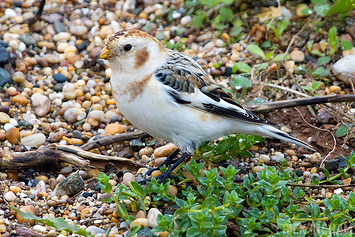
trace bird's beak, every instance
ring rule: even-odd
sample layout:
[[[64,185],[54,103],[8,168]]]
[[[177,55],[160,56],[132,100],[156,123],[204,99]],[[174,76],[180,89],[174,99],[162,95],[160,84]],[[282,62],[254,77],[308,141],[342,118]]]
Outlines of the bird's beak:
[[[108,49],[106,45],[101,51],[99,55],[97,57],[101,59],[106,59],[111,53],[109,49]]]

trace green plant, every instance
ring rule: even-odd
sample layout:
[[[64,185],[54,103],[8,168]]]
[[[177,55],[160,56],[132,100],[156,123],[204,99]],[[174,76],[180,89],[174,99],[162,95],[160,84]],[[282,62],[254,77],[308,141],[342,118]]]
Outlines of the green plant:
[[[277,27],[272,26],[274,25],[268,24],[268,25],[274,32],[276,38],[280,38],[280,37],[283,32],[287,27],[289,23],[289,19],[286,17],[282,18],[284,19],[278,21],[277,23]]]
[[[330,28],[328,36],[328,42],[331,47],[331,49],[329,53],[330,56],[333,55],[337,48],[337,46],[339,42],[339,41],[336,36],[337,34],[337,28],[334,26]]]

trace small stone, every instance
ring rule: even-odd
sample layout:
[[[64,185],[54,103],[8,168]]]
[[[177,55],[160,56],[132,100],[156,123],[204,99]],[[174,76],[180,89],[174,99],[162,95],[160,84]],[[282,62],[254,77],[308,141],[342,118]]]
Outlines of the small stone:
[[[81,36],[87,33],[88,30],[87,30],[86,26],[82,25],[71,25],[69,28],[69,32],[74,35]]]
[[[225,43],[226,41],[228,44],[231,40],[230,36],[226,33],[222,33],[221,37]]]
[[[90,227],[86,228],[86,231],[91,232],[91,235],[95,236],[99,236],[99,235],[101,236],[107,232],[105,230],[95,226],[88,226]]]
[[[53,36],[53,40],[57,42],[60,41],[64,40],[67,41],[70,39],[71,35],[69,32],[61,32]]]
[[[22,72],[15,72],[12,77],[13,81],[18,83],[20,84],[24,83],[26,79],[26,75]]]
[[[71,138],[69,141],[69,144],[72,145],[83,145],[84,142],[80,139],[75,138]]]
[[[113,34],[114,32],[110,26],[103,26],[100,31],[98,35],[99,37],[100,35],[101,39],[104,39],[109,35]]]
[[[147,218],[149,222],[149,226],[147,227],[151,227],[153,228],[157,226],[158,226],[157,219],[157,218],[159,214],[162,215],[162,213],[156,208],[152,208],[148,211]]]
[[[54,23],[54,28],[57,33],[64,32],[65,32],[66,28],[65,30],[65,25],[61,22],[63,21],[57,20],[56,20],[52,23]]]
[[[324,109],[322,109],[318,111],[317,115],[317,119],[320,124],[329,124],[332,119],[333,119],[333,115],[331,113]]]
[[[264,166],[254,166],[252,169],[252,173],[254,173],[254,174],[258,172],[263,171],[265,170]]]
[[[157,157],[166,157],[170,155],[172,153],[177,149],[177,146],[175,144],[171,143],[168,144],[158,148],[154,151],[154,156]]]
[[[46,47],[47,49],[51,49],[55,47],[55,44],[53,42],[41,41],[39,42],[37,42],[37,46],[40,48]]]
[[[316,173],[317,172],[317,168],[315,167],[313,167],[310,172],[312,174]]]
[[[43,116],[47,114],[50,110],[51,106],[51,102],[48,97],[39,93],[34,93],[31,97],[33,107],[34,105],[36,115],[39,116]]]
[[[58,74],[54,74],[53,77],[57,82],[65,82],[67,79],[68,78],[64,75],[60,73],[56,73]]]
[[[271,160],[277,162],[278,162],[283,159],[284,159],[284,154],[283,153],[279,153],[273,156],[271,156]]]
[[[169,185],[169,192],[168,190],[169,195],[171,195],[173,197],[177,196],[178,190],[175,186],[171,185]]]
[[[20,207],[20,210],[24,212],[31,212],[35,215],[37,215],[37,212],[34,206],[32,205],[28,205],[26,206]],[[29,220],[22,217],[17,213],[16,214],[16,218],[20,224],[27,223],[28,223],[33,226],[35,223],[35,221],[33,220]]]
[[[9,72],[8,72],[4,69],[0,67],[0,87],[2,87],[6,84],[12,84],[13,81],[11,76]]]
[[[139,156],[142,157],[144,155],[151,155],[154,151],[152,147],[146,147],[142,148],[139,152]]]
[[[295,50],[290,53],[290,58],[294,61],[298,63],[299,63],[303,62],[305,58],[305,54],[301,51]]]
[[[30,34],[26,33],[25,33],[18,38],[19,39],[28,46],[28,47],[32,45],[33,46],[35,46],[36,42],[36,41]]]
[[[155,170],[151,173],[151,177],[157,177],[157,176],[162,174],[163,173],[159,170]]]
[[[28,99],[24,96],[21,94],[19,94],[11,98],[11,102],[17,103],[23,106],[27,105],[28,101]]]
[[[17,196],[13,193],[15,192],[10,191],[8,192],[6,192],[4,196],[4,197],[8,202],[12,202],[15,201],[16,197]]]
[[[131,222],[130,227],[132,228],[133,226],[148,227],[149,227],[149,223],[150,224],[148,219],[146,218],[139,218]]]
[[[185,26],[191,22],[192,18],[190,15],[185,15],[187,16],[182,17],[180,21],[180,24],[183,26]]]
[[[259,160],[262,160],[264,164],[265,163],[270,161],[270,157],[267,155],[263,154],[259,156]]]
[[[25,145],[26,146],[33,147],[41,145],[46,141],[46,138],[44,134],[40,133],[37,133],[26,137],[23,137],[21,140],[21,144]]]
[[[15,194],[19,193],[20,191],[21,193],[21,188],[17,186],[10,186],[9,190],[10,188],[10,192],[11,191]]]
[[[108,124],[105,128],[105,133],[112,135],[119,133],[124,133],[125,131],[125,127],[123,125],[116,123],[114,124]]]
[[[333,86],[330,87],[329,90],[331,93],[335,93],[338,94],[341,90],[342,89],[338,86],[333,85]]]
[[[74,195],[78,193],[82,190],[84,189],[84,182],[81,176],[80,176],[77,172],[73,174],[66,178],[57,185],[54,191],[55,194],[60,197],[65,195],[70,196]]]
[[[0,112],[0,123],[3,123],[4,124],[9,122],[10,120],[10,116],[7,114],[3,112]]]
[[[146,218],[146,217],[143,211],[141,210],[139,210],[136,215],[135,217],[136,219],[141,218]]]
[[[77,115],[78,117],[76,109],[72,108],[70,108],[66,110],[64,114],[64,118],[67,122],[72,123],[76,122],[77,120]]]
[[[350,85],[350,81],[348,80],[352,80],[353,83],[355,83],[355,55],[350,55],[345,57],[344,57],[339,60],[333,65],[332,70],[332,71],[337,77],[339,79],[345,83]]]
[[[102,48],[100,47],[97,47],[93,48],[90,52],[89,57],[92,58],[96,58],[99,53],[100,53]]]
[[[136,177],[131,173],[130,172],[126,172],[123,176],[123,180],[122,183],[127,186],[129,186],[130,181],[131,182],[135,182],[136,181]]]
[[[296,153],[294,150],[288,149],[284,151],[286,152],[285,153],[289,156],[291,157],[295,155]]]
[[[303,175],[303,172],[300,170],[296,170],[296,174],[299,178],[300,177]]]
[[[20,140],[21,142],[21,138],[20,135],[21,137],[19,130],[15,127],[13,127],[9,129],[6,133],[6,138],[10,143],[14,145],[19,144]]]

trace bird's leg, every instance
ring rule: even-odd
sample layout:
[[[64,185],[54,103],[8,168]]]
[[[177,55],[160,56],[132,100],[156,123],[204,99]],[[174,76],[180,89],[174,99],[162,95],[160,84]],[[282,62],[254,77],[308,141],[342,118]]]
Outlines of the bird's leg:
[[[159,169],[164,165],[167,167],[173,164],[175,162],[173,161],[175,157],[176,157],[180,150],[178,149],[177,149],[167,157],[164,162],[163,162],[158,166],[156,168],[152,168],[148,170],[145,174],[145,176],[147,176],[151,175],[152,172]]]
[[[185,160],[185,158],[189,156],[189,154],[185,152],[179,159],[174,160],[174,164],[166,171],[164,173],[157,176],[156,177],[157,181],[158,179],[160,183],[164,182],[167,178],[172,177],[172,178],[176,178],[176,177],[171,175],[171,174],[176,168],[177,167]]]

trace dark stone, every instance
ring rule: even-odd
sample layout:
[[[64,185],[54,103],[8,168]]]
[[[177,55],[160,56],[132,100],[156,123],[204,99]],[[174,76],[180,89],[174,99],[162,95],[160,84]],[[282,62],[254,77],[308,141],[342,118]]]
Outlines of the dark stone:
[[[318,61],[318,60],[314,58],[307,54],[305,54],[306,63],[308,61],[315,63],[319,62]]]
[[[39,84],[35,83],[33,85],[34,88],[39,88]]]
[[[175,204],[172,204],[168,206],[168,207],[164,209],[163,214],[173,215],[175,211],[179,209],[179,206]]]
[[[72,133],[75,139],[76,138],[81,139],[82,135],[81,131],[78,130],[74,130]]]
[[[91,109],[91,107],[89,107],[85,109],[85,113],[88,114],[89,114],[89,113]]]
[[[32,179],[28,182],[28,186],[32,187],[36,187],[39,182],[39,180],[37,179]]]
[[[64,32],[65,32],[65,25],[61,22],[63,21],[57,20],[54,21],[54,26],[55,30],[57,33]]]
[[[105,199],[110,199],[111,198],[111,194],[109,193],[105,193],[103,194],[99,197],[99,201],[103,201]]]
[[[296,172],[295,172],[298,177],[301,177],[303,174],[304,173],[300,170],[296,170]]]
[[[82,195],[83,197],[88,198],[86,197],[90,197],[94,194],[87,192],[83,192]]]
[[[10,111],[8,106],[3,106],[1,107],[0,108],[0,112],[9,113],[9,111]]]
[[[137,237],[152,237],[152,231],[151,233],[150,228],[146,227],[145,227],[141,229],[137,232]]]
[[[325,167],[328,171],[338,171],[339,168],[345,168],[347,166],[345,160],[343,158],[339,158],[334,160],[328,161],[327,161],[324,163]],[[348,157],[344,157],[348,160],[349,160],[349,156],[346,156]]]
[[[192,58],[193,60],[198,61],[196,60],[201,59],[197,56],[196,56]]]
[[[81,176],[76,172],[65,179],[56,186],[55,191],[55,192],[57,196],[61,196],[65,195],[72,196],[78,193],[82,190],[84,189],[84,182]]]
[[[233,72],[232,71],[232,67],[226,67],[225,70],[225,74],[223,75],[227,76],[231,76]]]
[[[60,73],[57,73],[53,75],[53,78],[58,82],[63,82],[67,81],[67,77],[64,75]]]
[[[80,52],[86,49],[87,45],[87,41],[83,41],[82,43],[77,46],[78,51]]]
[[[62,83],[58,83],[53,86],[53,90],[57,92],[62,92],[63,86],[63,84]]]
[[[317,119],[320,124],[329,124],[333,117],[333,115],[329,112],[326,110],[323,109],[319,111],[317,115]]]
[[[6,42],[2,40],[0,40],[0,45],[6,48],[9,47],[9,44]]]
[[[5,69],[1,68],[0,69],[0,87],[2,87],[6,84],[12,84],[13,82],[13,81],[9,72],[8,73]]]
[[[33,46],[37,45],[36,44],[36,41],[35,40],[30,34],[26,33],[25,33],[18,38],[19,39],[28,46],[28,47],[32,45]]]
[[[27,122],[28,121],[23,120],[20,120],[18,123],[19,126],[22,127],[27,127],[31,125]]]
[[[74,204],[74,200],[70,198],[68,198],[67,197],[66,202],[71,205]]]
[[[110,80],[110,78],[105,77],[104,79],[104,83],[108,83]]]
[[[0,61],[0,67],[2,67],[6,64],[9,63],[9,53],[6,49],[6,47],[1,44],[0,45],[0,56],[1,54]]]
[[[22,2],[20,1],[13,1],[13,4],[17,7],[21,7],[22,6]]]

